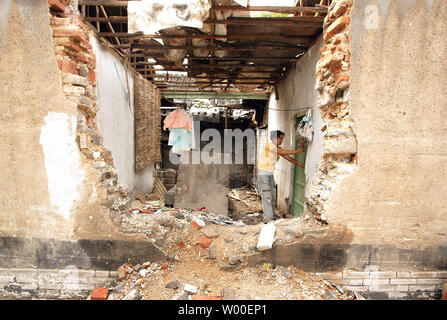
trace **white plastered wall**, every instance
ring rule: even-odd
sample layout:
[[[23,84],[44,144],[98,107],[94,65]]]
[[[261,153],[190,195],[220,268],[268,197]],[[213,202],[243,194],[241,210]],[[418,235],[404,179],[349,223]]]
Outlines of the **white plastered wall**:
[[[119,184],[128,185],[131,191],[148,193],[152,191],[154,179],[152,175],[154,169],[151,167],[135,173],[134,113],[134,84],[132,74],[129,70],[126,72],[123,59],[116,54],[110,49],[99,43],[93,34],[91,34],[92,46],[97,59],[96,77],[98,98],[97,102],[99,110],[97,116],[99,130],[103,138],[103,145],[111,151],[115,168],[118,170]]]
[[[323,138],[321,130],[323,123],[320,111],[317,105],[318,93],[315,89],[316,77],[316,65],[320,58],[319,51],[323,42],[321,36],[305,55],[296,63],[295,67],[291,69],[286,77],[278,86],[279,100],[276,100],[276,96],[272,92],[268,105],[268,128],[269,132],[276,130],[284,131],[286,135],[282,145],[284,149],[294,149],[300,147],[295,145],[295,131],[296,117],[305,114],[308,108],[312,108],[314,132],[313,140],[309,145],[307,152],[305,169],[307,184],[309,185],[318,168],[318,164],[322,156],[323,146]],[[284,210],[288,211],[293,191],[294,165],[282,158],[277,163],[274,175],[277,186],[278,198],[277,202],[279,207]]]

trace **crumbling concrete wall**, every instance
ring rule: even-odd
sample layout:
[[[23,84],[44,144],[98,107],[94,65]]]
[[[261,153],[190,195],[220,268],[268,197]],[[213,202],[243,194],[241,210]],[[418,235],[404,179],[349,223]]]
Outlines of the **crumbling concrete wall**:
[[[1,216],[0,214],[1,236],[32,237],[58,237],[65,239],[73,237],[76,233],[75,226],[90,215],[101,216],[97,206],[97,194],[95,185],[87,179],[94,173],[83,158],[76,142],[76,130],[77,106],[64,95],[61,77],[55,55],[47,3],[20,1],[7,1],[1,3],[1,85],[2,123],[1,127],[2,145],[5,149],[0,160],[3,178],[0,183],[3,191],[0,196]],[[108,229],[106,222],[102,228],[99,224],[97,231],[91,230],[93,235]],[[80,203],[93,203],[87,208],[83,208],[84,214],[77,208]]]
[[[88,269],[113,270],[133,255],[137,260],[164,259],[162,252],[144,237],[120,232],[120,224],[112,219],[111,210],[119,210],[127,193],[119,188],[110,152],[102,146],[101,138],[96,126],[95,64],[96,60],[92,53],[88,35],[75,7],[68,6],[68,1],[40,1],[12,0],[0,2],[0,74],[0,100],[2,113],[0,130],[1,144],[4,151],[0,157],[1,178],[0,213],[0,268],[20,268],[32,278],[14,276],[0,279],[0,295],[24,295],[41,296],[49,285],[46,281],[32,276],[49,269],[65,269],[70,267]],[[64,290],[71,293],[73,288],[59,284],[59,295]],[[25,272],[29,267],[35,272]],[[76,291],[86,289],[81,286]]]
[[[445,152],[447,145],[446,119],[447,90],[445,57],[447,53],[447,40],[444,35],[447,12],[447,3],[443,1],[381,1],[379,6],[376,1],[355,1],[352,11],[350,36],[352,55],[352,67],[350,79],[350,111],[354,120],[354,130],[358,146],[358,170],[352,175],[344,179],[334,191],[330,203],[328,214],[329,223],[335,226],[343,225],[354,232],[354,243],[380,244],[391,243],[401,248],[427,248],[447,245],[446,229],[447,225],[447,204],[444,196],[447,191],[447,160]]]
[[[296,117],[304,115],[309,108],[312,109],[314,130],[313,142],[309,143],[306,158],[305,170],[307,183],[311,181],[317,170],[322,154],[323,147],[321,130],[323,123],[320,111],[317,104],[318,92],[314,89],[316,78],[315,69],[320,57],[319,51],[324,40],[320,37],[304,56],[297,62],[295,66],[288,74],[278,87],[279,97],[279,101],[273,92],[271,95],[268,106],[268,131],[279,130],[283,131],[286,135],[281,148],[292,150],[300,146],[296,146]],[[293,192],[294,166],[286,160],[282,159],[277,163],[275,173],[275,181],[278,185],[277,189],[278,195],[278,206],[287,212],[290,208],[289,207],[292,202]]]

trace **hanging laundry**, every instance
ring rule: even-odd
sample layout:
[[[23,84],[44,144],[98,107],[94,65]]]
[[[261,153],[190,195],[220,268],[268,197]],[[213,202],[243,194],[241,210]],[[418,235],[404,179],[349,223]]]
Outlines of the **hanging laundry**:
[[[172,128],[171,127],[169,136],[168,145],[172,145],[172,152],[177,153],[179,153],[183,151],[189,151],[191,148],[191,132],[189,129],[181,128]]]
[[[192,128],[191,137],[191,149],[196,149],[196,134],[199,135],[198,139],[200,142],[200,122],[198,121],[194,124],[193,116],[191,115]]]
[[[300,136],[303,138],[305,138],[308,142],[312,142],[313,138],[313,132],[312,109],[309,109],[298,125],[296,132],[296,135]]]
[[[188,129],[192,132],[192,125],[191,116],[187,113],[179,109],[176,110],[168,114],[165,119],[164,122],[163,130],[174,128],[184,128]]]

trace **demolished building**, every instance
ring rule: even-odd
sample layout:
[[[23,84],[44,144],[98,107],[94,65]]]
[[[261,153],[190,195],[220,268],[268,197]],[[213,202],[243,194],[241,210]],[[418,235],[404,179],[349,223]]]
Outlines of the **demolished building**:
[[[130,260],[135,265],[146,261],[167,262],[172,238],[145,231],[129,213],[136,193],[152,193],[156,187],[157,173],[163,160],[162,106],[177,99],[243,99],[251,103],[239,107],[256,110],[256,149],[261,148],[271,130],[285,131],[284,149],[297,148],[296,126],[307,111],[312,109],[314,136],[307,146],[305,169],[301,171],[279,161],[276,174],[278,207],[298,219],[310,219],[321,224],[317,232],[300,233],[299,224],[290,223],[278,233],[295,235],[265,251],[247,250],[243,262],[247,267],[267,263],[279,266],[292,266],[376,298],[439,298],[447,275],[446,156],[446,66],[443,62],[447,46],[443,33],[447,10],[445,1],[403,0],[377,2],[369,0],[305,1],[307,6],[281,7],[282,17],[249,17],[250,8],[223,1],[212,2],[201,29],[193,26],[171,27],[155,35],[127,28],[130,1],[50,0],[46,1],[5,0],[0,4],[1,144],[6,150],[1,155],[0,236],[0,295],[24,299],[30,297],[77,298],[115,278],[118,267]],[[245,181],[255,183],[256,167],[241,166]],[[187,8],[179,7],[178,18],[186,17]],[[169,76],[169,72],[184,72],[184,77]],[[168,221],[159,217],[157,221],[162,226]],[[177,220],[173,228],[183,228]]]

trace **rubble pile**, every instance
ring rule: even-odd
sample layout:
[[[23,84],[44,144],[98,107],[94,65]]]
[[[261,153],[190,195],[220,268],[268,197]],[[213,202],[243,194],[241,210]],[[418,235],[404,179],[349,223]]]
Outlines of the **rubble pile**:
[[[241,221],[235,221],[226,216],[218,215],[204,208],[186,209],[165,207],[161,200],[144,201],[136,200],[131,203],[131,209],[120,215],[122,232],[145,234],[150,240],[166,254],[167,262],[153,262],[129,261],[118,269],[119,278],[107,287],[109,300],[208,299],[324,299],[328,297],[340,299],[350,298],[338,291],[335,287],[312,275],[291,267],[286,268],[269,264],[253,267],[247,267],[247,256],[257,253],[257,244],[261,231],[265,224],[248,225]],[[308,216],[292,219],[280,219],[274,222],[274,244],[298,241],[310,234],[314,235],[325,231],[326,226],[317,223]]]
[[[263,228],[269,228],[274,231],[265,250],[277,244],[285,244],[300,240],[309,235],[317,235],[325,232],[327,226],[316,221],[308,215],[292,219],[278,219],[269,226],[261,222],[253,223],[245,223],[248,219],[233,220],[230,216],[219,215],[203,207],[191,209],[167,207],[156,194],[138,194],[126,209],[113,213],[113,219],[120,227],[120,232],[143,234],[164,253],[167,258],[165,262],[145,261],[123,261],[123,265],[118,269],[118,278],[102,290],[98,290],[89,298],[114,300],[203,299],[323,299],[328,297],[340,299],[348,299],[334,287],[313,275],[290,267],[286,268],[269,264],[253,267],[247,265],[248,257],[260,251],[257,245]],[[251,201],[249,197],[256,197],[256,191],[248,189],[233,194],[243,201]],[[254,213],[246,213],[239,216],[247,216]],[[261,220],[263,213],[258,213]]]
[[[238,272],[220,272],[211,264],[206,262],[205,266],[198,265],[196,261],[189,261],[185,263],[179,262],[170,262],[163,264],[147,262],[140,265],[133,266],[129,264],[122,266],[121,279],[110,283],[107,288],[109,293],[107,300],[260,300],[345,300],[354,299],[355,295],[313,275],[291,267],[284,267],[280,266],[274,267],[269,264],[251,268],[246,268]],[[88,299],[92,299],[91,295]]]

